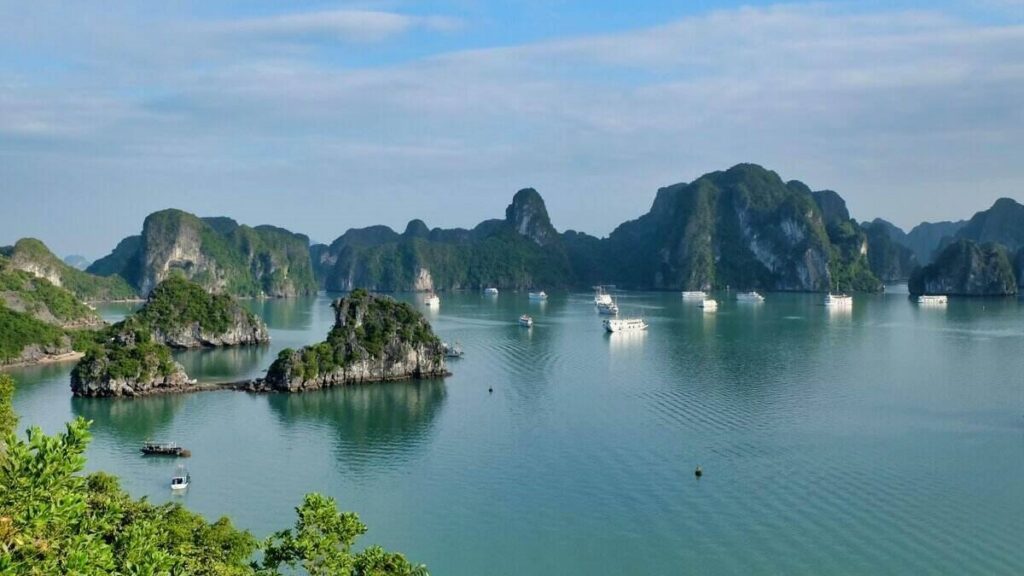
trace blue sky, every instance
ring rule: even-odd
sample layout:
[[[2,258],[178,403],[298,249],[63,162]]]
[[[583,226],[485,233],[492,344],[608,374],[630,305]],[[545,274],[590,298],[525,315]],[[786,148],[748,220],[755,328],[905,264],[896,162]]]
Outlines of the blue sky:
[[[469,226],[500,215],[516,189],[533,185],[544,195],[556,227],[605,235],[618,223],[646,212],[657,188],[742,162],[756,162],[813,187],[840,191],[856,218],[886,217],[905,227],[926,220],[968,217],[1001,196],[1024,199],[1024,0],[961,2],[672,2],[482,1],[77,3],[0,1],[0,245],[24,236],[40,237],[61,254],[105,255],[121,237],[137,232],[146,213],[173,206],[204,215],[227,215],[249,224],[274,223],[328,242],[348,228],[381,223],[400,229],[413,217],[435,226]]]

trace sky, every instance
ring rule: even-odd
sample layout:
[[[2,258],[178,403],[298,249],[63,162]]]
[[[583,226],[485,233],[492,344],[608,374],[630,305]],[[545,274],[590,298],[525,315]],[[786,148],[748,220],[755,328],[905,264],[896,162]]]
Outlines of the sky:
[[[246,224],[276,224],[328,243],[349,228],[383,223],[401,230],[410,219],[421,218],[431,227],[470,227],[487,218],[500,218],[516,189],[533,186],[544,196],[555,227],[606,236],[617,224],[647,212],[658,188],[743,162],[755,162],[816,189],[838,190],[858,220],[884,217],[907,229],[920,221],[967,218],[1004,195],[1024,202],[1024,0],[787,3],[712,1],[459,0],[335,2],[65,2],[0,0],[0,246],[26,236],[42,238],[58,254],[106,255],[122,237],[138,233],[147,213],[174,206],[203,216],[226,215]]]

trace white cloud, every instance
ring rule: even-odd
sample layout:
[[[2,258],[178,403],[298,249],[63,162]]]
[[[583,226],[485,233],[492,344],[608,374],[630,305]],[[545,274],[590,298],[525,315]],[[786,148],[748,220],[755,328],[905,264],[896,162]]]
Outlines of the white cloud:
[[[214,31],[245,35],[252,35],[287,39],[326,38],[355,42],[375,42],[390,38],[414,29],[422,29],[434,31],[449,31],[457,29],[460,24],[457,19],[438,16],[413,16],[392,12],[342,9],[314,12],[285,14],[276,16],[232,21],[218,24],[212,27]]]

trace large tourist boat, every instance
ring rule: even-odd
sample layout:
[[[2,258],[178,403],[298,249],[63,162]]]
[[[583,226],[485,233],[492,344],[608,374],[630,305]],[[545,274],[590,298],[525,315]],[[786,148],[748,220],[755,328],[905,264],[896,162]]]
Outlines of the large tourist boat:
[[[707,298],[706,292],[702,291],[682,291],[682,298],[685,300],[703,300]]]
[[[746,292],[738,293],[736,297],[737,301],[741,302],[760,303],[765,301],[764,296],[759,293],[755,291]]]
[[[916,303],[923,305],[946,305],[948,302],[948,296],[944,295],[919,295],[916,299]]]
[[[853,297],[844,293],[835,293],[829,292],[824,299],[824,304],[826,307],[838,309],[850,309],[853,305]]]
[[[647,322],[642,318],[608,318],[603,321],[603,325],[607,332],[612,333],[640,331],[646,330],[648,326]]]
[[[425,306],[431,308],[439,308],[441,301],[439,297],[436,293],[431,293],[425,297],[424,304]]]

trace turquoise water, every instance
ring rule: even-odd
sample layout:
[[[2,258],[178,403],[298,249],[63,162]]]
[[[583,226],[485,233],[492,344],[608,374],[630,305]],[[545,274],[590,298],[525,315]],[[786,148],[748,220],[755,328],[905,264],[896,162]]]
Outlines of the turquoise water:
[[[15,404],[24,424],[37,423],[52,432],[78,414],[95,421],[89,466],[118,474],[133,495],[170,501],[167,482],[176,462],[139,457],[137,447],[145,438],[176,440],[194,451],[188,464],[195,483],[180,501],[210,517],[226,515],[260,536],[293,523],[293,508],[310,490],[331,494],[371,526],[363,541],[402,551],[440,576],[512,575],[729,574],[1018,574],[1024,572],[1024,304],[1016,299],[953,301],[945,308],[920,308],[901,295],[858,296],[852,313],[830,313],[814,295],[770,294],[762,306],[723,300],[719,313],[707,315],[675,294],[621,294],[622,310],[647,316],[651,329],[638,335],[605,335],[587,294],[555,295],[545,304],[529,303],[525,294],[504,293],[494,300],[475,294],[445,294],[440,312],[427,312],[442,338],[461,341],[467,357],[450,365],[455,375],[444,381],[386,384],[293,395],[217,392],[130,400],[72,399],[68,386],[68,364],[20,370]],[[211,381],[259,376],[282,348],[321,340],[332,320],[328,297],[246,303],[269,322],[274,341],[269,347],[179,354],[190,374]],[[519,328],[515,320],[526,311],[536,318],[534,329]],[[104,308],[111,320],[130,308]],[[699,463],[706,474],[698,481],[692,472]]]

